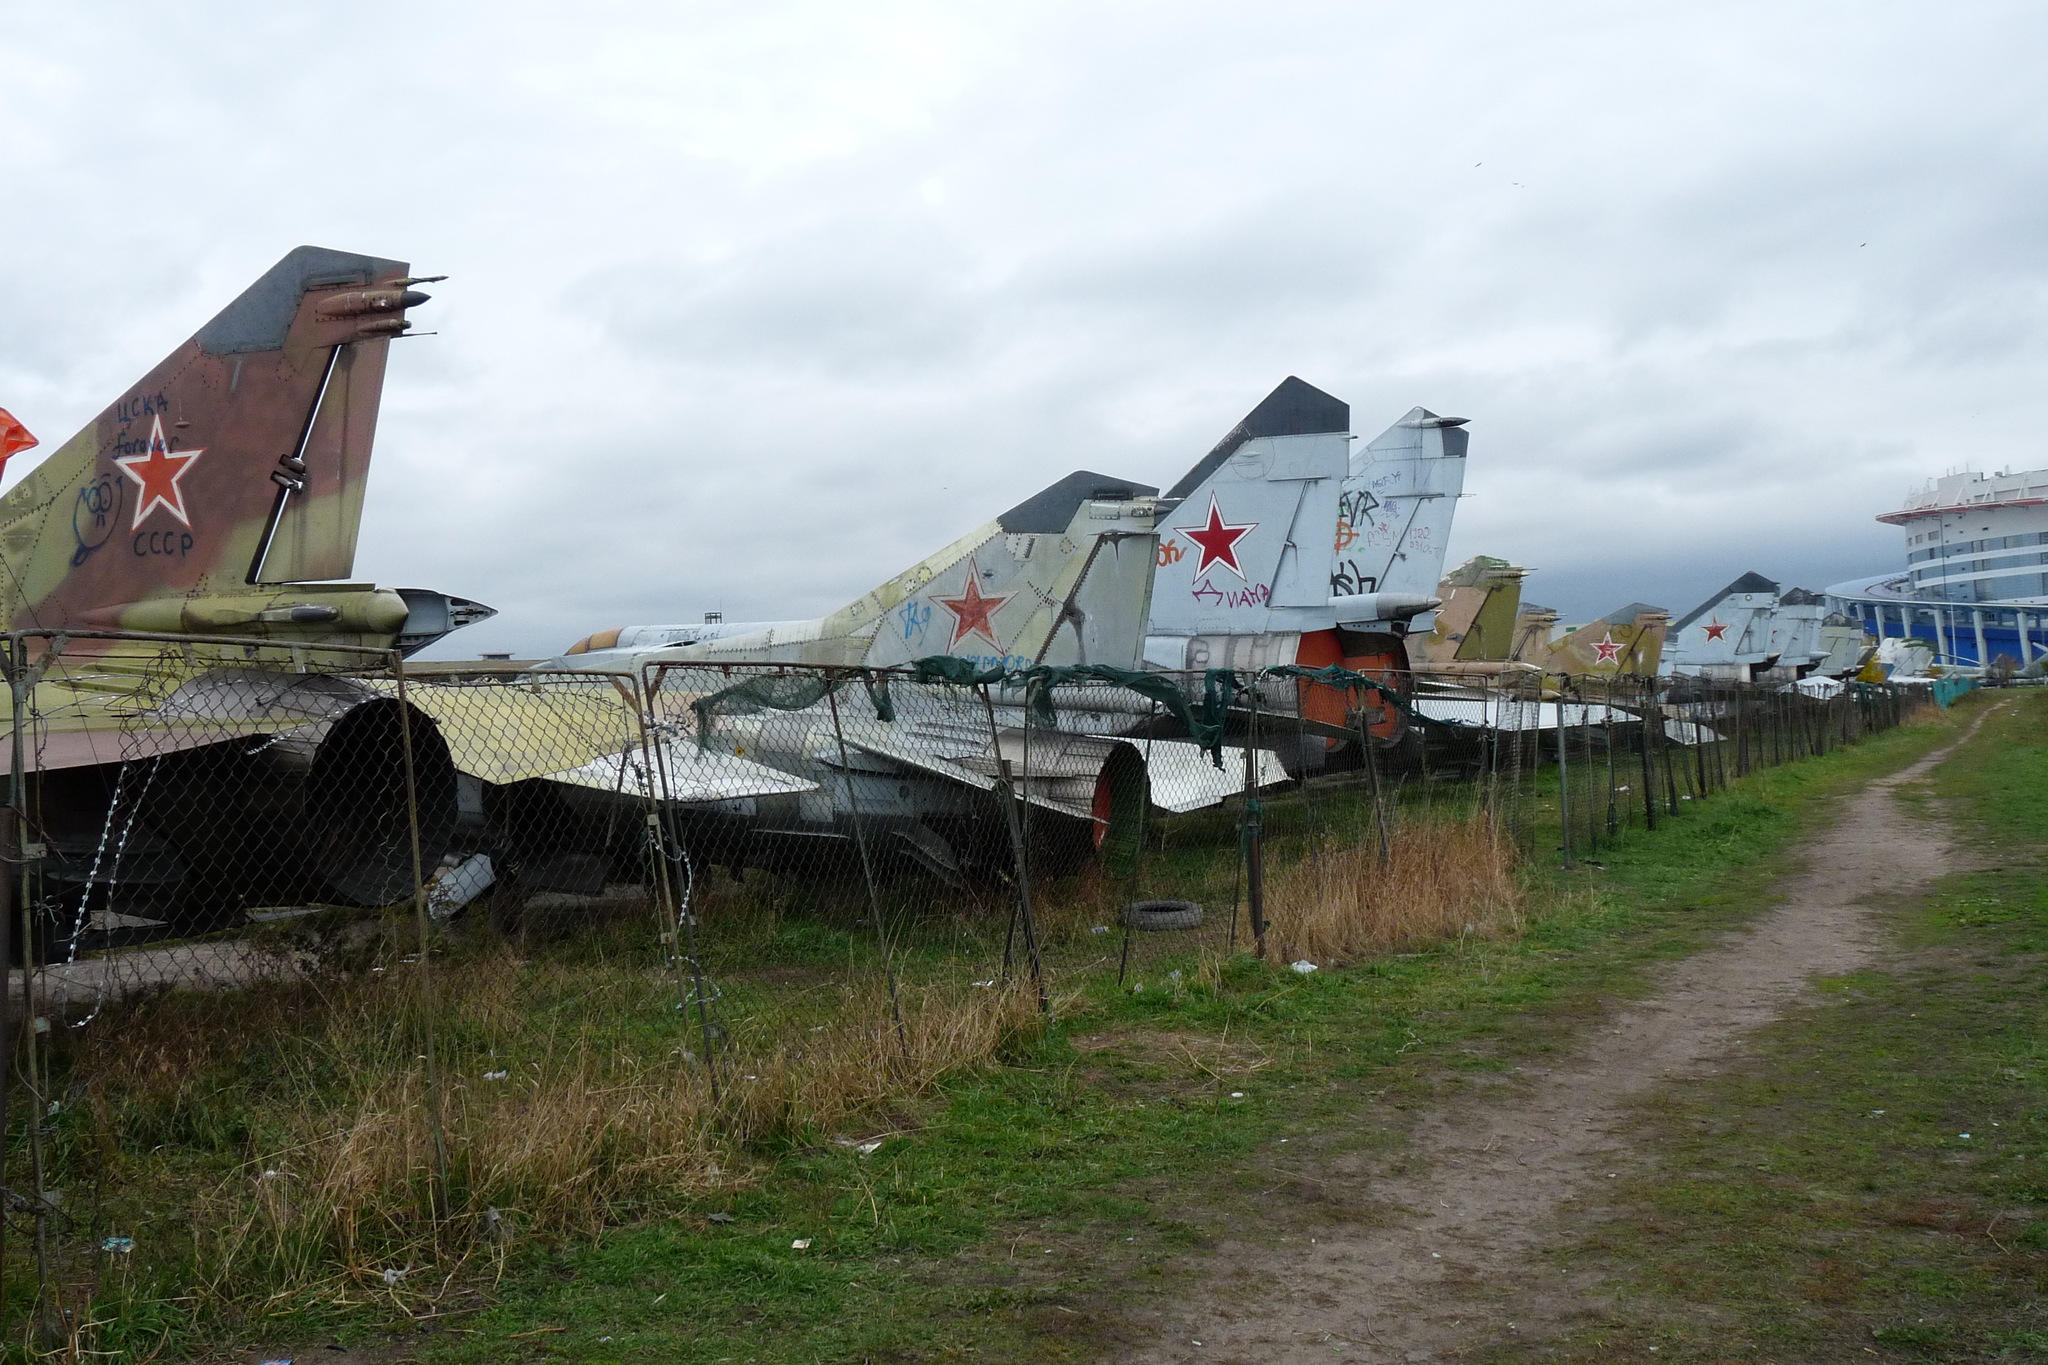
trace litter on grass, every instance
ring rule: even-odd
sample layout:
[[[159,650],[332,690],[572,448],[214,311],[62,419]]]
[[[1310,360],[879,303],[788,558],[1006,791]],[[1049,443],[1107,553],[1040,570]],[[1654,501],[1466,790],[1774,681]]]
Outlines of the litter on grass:
[[[1319,967],[1315,963],[1306,959],[1302,959],[1291,964],[1291,969],[1296,973],[1305,975],[1317,971]]]

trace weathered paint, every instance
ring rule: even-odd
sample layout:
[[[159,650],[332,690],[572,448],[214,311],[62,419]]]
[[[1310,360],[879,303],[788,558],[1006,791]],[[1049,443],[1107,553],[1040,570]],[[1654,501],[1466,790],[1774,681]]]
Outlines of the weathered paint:
[[[403,262],[313,247],[294,249],[0,499],[0,599],[9,631],[147,632],[177,636],[228,636],[301,648],[307,665],[363,661],[332,646],[378,650],[423,645],[433,635],[491,614],[488,608],[438,594],[334,581],[351,573],[390,341],[406,330],[405,309],[422,302]],[[42,757],[49,766],[105,761],[102,742],[60,737],[136,723],[134,697],[165,685],[162,644],[75,637],[50,664],[34,699],[49,738]],[[186,651],[187,677],[235,658],[234,648],[202,645]],[[431,631],[417,629],[423,604],[437,619]]]

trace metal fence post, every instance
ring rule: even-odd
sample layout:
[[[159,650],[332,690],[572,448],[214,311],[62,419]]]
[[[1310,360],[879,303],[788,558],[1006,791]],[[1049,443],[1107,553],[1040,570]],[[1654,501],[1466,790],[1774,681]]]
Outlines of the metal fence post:
[[[715,1107],[721,1100],[716,1043],[709,1011],[713,999],[697,939],[695,908],[695,868],[675,822],[674,783],[655,700],[666,677],[667,664],[646,665],[635,680],[643,753],[649,764],[649,837],[652,841],[658,888],[668,920],[667,958],[676,971],[680,1009],[687,1013],[694,1004],[710,1095]],[[684,883],[679,896],[671,874],[680,866]],[[708,737],[699,733],[700,745]]]
[[[1041,949],[1037,937],[1031,896],[1028,848],[1018,803],[1025,798],[1010,764],[1001,752],[1001,737],[987,683],[979,686],[989,726],[990,750],[995,757],[998,777],[997,798],[1002,808],[1012,857],[1014,890],[1011,923],[1005,934],[1005,971],[1010,970],[1013,961],[1012,948],[1017,930],[1021,927],[1030,971],[1042,1015],[1050,1012],[1049,994],[1044,978]],[[1025,716],[1025,757],[1028,780],[1029,754],[1029,697],[1027,692]]]
[[[870,910],[882,955],[887,992],[900,1046],[907,1060],[909,1052],[907,1029],[902,1012],[892,947],[883,916],[853,769],[850,762],[836,697],[837,679],[828,671],[826,696],[843,773]]]
[[[1652,752],[1655,741],[1655,728],[1659,715],[1655,699],[1655,685],[1653,680],[1645,687],[1648,694],[1640,709],[1640,748],[1645,826],[1647,830],[1654,831],[1657,826],[1657,794],[1655,785]]]
[[[17,652],[19,641],[10,637],[0,648],[0,667],[4,667],[12,708],[9,715],[11,764],[9,801],[0,812],[0,1199],[4,1199],[7,1188],[6,1155],[15,1030],[11,991],[6,988],[5,972],[12,955],[16,881],[13,871],[20,863],[20,833],[12,790],[20,772],[21,748],[19,743],[20,699],[12,684],[18,667]],[[6,1210],[0,1207],[0,1303],[4,1303]]]
[[[1567,729],[1565,723],[1565,693],[1561,685],[1558,694],[1555,732],[1559,778],[1559,800],[1562,864],[1566,868],[1572,867],[1572,849],[1569,780],[1570,767],[1568,756]],[[1538,716],[1540,725],[1541,690],[1539,686]]]
[[[1265,911],[1263,876],[1262,807],[1257,795],[1258,674],[1249,688],[1250,702],[1246,743],[1244,748],[1245,782],[1242,833],[1246,881],[1247,909],[1257,955],[1263,960],[1266,953],[1266,933],[1268,926]]]
[[[1359,739],[1362,761],[1368,772],[1369,796],[1377,840],[1380,865],[1384,868],[1390,861],[1390,846],[1386,807],[1378,758],[1372,739],[1370,724],[1361,705],[1353,708],[1359,719]],[[1375,690],[1375,694],[1384,703],[1384,694]]]
[[[437,1220],[446,1220],[450,1211],[450,1164],[445,1129],[445,1106],[439,1072],[436,1037],[433,1017],[436,1007],[430,964],[431,934],[421,843],[418,797],[409,699],[407,693],[403,656],[395,650],[388,657],[387,665],[395,681],[399,712],[418,956],[416,986],[422,1025],[422,1042],[436,1171],[433,1201]]]
[[[25,726],[32,724],[33,681],[24,656],[25,642],[19,634],[9,637],[9,651],[14,663],[8,678],[11,705],[9,819],[14,839],[6,876],[16,883],[14,898],[21,951],[21,1017],[28,1023],[24,1033],[24,1063],[21,1079],[29,1149],[34,1251],[37,1279],[34,1313],[37,1334],[44,1346],[54,1346],[61,1338],[61,1327],[53,1311],[48,1223],[51,1210],[46,1183],[43,1143],[46,1089],[39,1068],[41,1014],[37,1003],[33,912],[32,861],[29,848],[31,827],[27,812],[29,786],[26,774]],[[59,642],[49,641],[45,648],[56,649]]]
[[[1603,681],[1603,733],[1607,789],[1606,820],[1606,834],[1611,839],[1619,832],[1619,821],[1617,808],[1618,796],[1614,756],[1614,681],[1610,678]]]

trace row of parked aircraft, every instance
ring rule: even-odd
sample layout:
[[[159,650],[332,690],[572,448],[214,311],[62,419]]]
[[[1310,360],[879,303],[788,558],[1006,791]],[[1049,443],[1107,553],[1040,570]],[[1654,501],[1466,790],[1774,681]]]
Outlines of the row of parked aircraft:
[[[696,848],[720,863],[784,865],[863,823],[908,859],[944,877],[968,876],[988,851],[973,833],[1008,773],[1046,828],[1117,847],[1148,809],[1184,813],[1245,790],[1418,742],[1415,719],[1502,724],[1463,693],[1488,674],[1657,674],[1670,630],[1678,657],[1755,670],[1823,651],[1824,626],[1780,642],[1801,603],[1752,575],[1679,623],[1640,603],[1571,630],[1520,600],[1521,568],[1478,558],[1444,576],[1442,560],[1467,464],[1466,420],[1415,408],[1371,440],[1356,439],[1347,403],[1288,377],[1168,488],[1084,470],[1071,473],[821,619],[616,628],[592,634],[531,672],[664,677],[670,694],[701,704],[718,665],[781,663],[883,669],[946,655],[982,670],[1082,664],[1188,679],[1207,669],[1343,665],[1380,685],[1363,693],[1298,679],[1263,686],[1253,709],[1286,717],[1288,741],[1248,740],[1242,704],[1220,764],[1144,694],[1112,689],[1061,710],[1056,730],[1033,730],[1017,689],[899,688],[895,706],[857,685],[763,717],[729,717],[682,740],[655,735],[655,764]],[[407,747],[429,865],[489,854],[536,889],[603,878],[560,847],[509,848],[512,826],[546,828],[546,811],[622,807],[655,789],[640,745],[573,738],[541,716],[530,689],[395,689],[333,667],[355,649],[417,651],[492,610],[447,593],[350,583],[387,352],[428,297],[405,263],[305,246],[290,253],[0,500],[0,552],[9,629],[32,634],[12,704],[33,707],[17,762],[41,775],[27,845],[63,914],[81,913],[97,889],[129,915],[196,929],[289,901],[389,902],[411,885],[411,852],[392,836]],[[299,650],[303,664],[248,664],[248,639]],[[1701,630],[1726,659],[1693,648]]]
[[[1859,625],[1842,614],[1828,612],[1823,596],[1801,588],[1786,588],[1756,572],[1745,573],[1674,623],[1664,609],[1636,601],[1588,624],[1561,626],[1555,610],[1520,601],[1520,584],[1527,571],[1501,560],[1478,556],[1448,573],[1437,590],[1442,601],[1429,634],[1410,637],[1409,648],[1417,670],[1433,675],[1496,675],[1524,668],[1551,676],[1679,675],[1765,683],[1793,683],[1810,678],[1839,679],[1863,672],[1873,660],[1873,643]]]

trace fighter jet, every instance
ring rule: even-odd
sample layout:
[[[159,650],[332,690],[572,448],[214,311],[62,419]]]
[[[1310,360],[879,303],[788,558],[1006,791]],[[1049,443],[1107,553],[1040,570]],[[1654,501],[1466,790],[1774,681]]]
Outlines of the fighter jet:
[[[1402,637],[1438,603],[1434,587],[1464,474],[1468,438],[1462,418],[1447,418],[1418,407],[1355,452],[1348,405],[1292,376],[1270,394],[1167,494],[1180,500],[1179,514],[1164,523],[1145,646],[1146,666],[1164,671],[1341,665],[1405,692],[1408,663]],[[1407,714],[1373,689],[1353,693],[1305,680],[1262,687],[1258,706],[1269,714],[1292,719],[1299,741],[1280,746],[1282,758],[1294,774],[1315,770],[1354,746],[1361,729],[1384,748],[1407,740]],[[1253,524],[1232,509],[1230,479],[1260,479],[1267,468],[1294,470],[1298,496],[1271,524]]]
[[[791,706],[770,703],[756,674],[715,672],[720,666],[788,663],[880,670],[943,655],[980,671],[1081,663],[1134,666],[1155,549],[1156,487],[1077,470],[824,618],[692,627],[632,627],[588,636],[542,668],[644,676],[684,740],[666,746],[670,759],[713,774],[749,762],[786,775],[780,788],[682,802],[686,842],[712,863],[780,867],[855,849],[863,834],[944,878],[958,878],[977,862],[1007,857],[1000,810],[988,799],[1006,776],[1044,817],[1038,828],[1063,849],[1122,837],[1142,814],[1146,769],[1132,746],[1068,711],[1057,731],[1026,727],[1021,696],[891,682],[886,690],[820,683]],[[1153,755],[1211,790],[1233,779],[1204,777],[1192,745],[1183,753]]]
[[[1349,406],[1292,376],[1275,389],[1165,495],[1179,513],[1163,525],[1144,652],[1147,665],[1166,671],[1220,667],[1248,670],[1281,663],[1323,664],[1387,652],[1382,640],[1342,640],[1339,628],[1352,635],[1379,634],[1428,610],[1441,543],[1462,480],[1465,440],[1461,419],[1442,419],[1418,407],[1354,457],[1349,451]],[[1234,504],[1244,495],[1263,498],[1275,511],[1262,521]],[[1273,500],[1267,490],[1283,485],[1295,496]]]
[[[1407,640],[1417,674],[1413,707],[1418,714],[1449,727],[1466,730],[1511,729],[1554,735],[1558,724],[1602,726],[1613,720],[1636,720],[1635,712],[1603,702],[1568,701],[1570,680],[1657,675],[1668,612],[1635,602],[1586,625],[1559,629],[1557,610],[1519,600],[1527,570],[1501,559],[1478,555],[1447,574],[1436,591],[1444,603],[1434,614],[1433,630]],[[1518,677],[1535,690],[1537,705],[1505,704],[1500,694],[1480,684]],[[1706,732],[1696,723],[1665,721],[1665,732],[1675,742],[1693,744]]]
[[[587,636],[544,667],[597,671],[629,670],[653,662],[741,662],[888,667],[935,655],[953,655],[983,668],[1018,668],[1043,663],[1107,663],[1130,668],[1144,613],[1154,541],[1155,487],[1078,470],[825,617],[812,620],[623,628]]]
[[[1588,624],[1557,629],[1557,613],[1548,609],[1525,607],[1519,619],[1523,625],[1515,658],[1538,667],[1546,674],[1582,678],[1610,678],[1623,675],[1650,677],[1658,675],[1669,615],[1664,609],[1635,601]]]
[[[1768,681],[1795,682],[1814,672],[1830,655],[1830,643],[1823,643],[1822,634],[1827,614],[1825,599],[1821,594],[1795,587],[1781,592],[1769,619],[1770,640],[1768,648],[1776,655],[1777,663],[1763,677]]]
[[[1744,574],[1672,625],[1665,658],[1667,671],[1678,674],[1745,681],[1762,680],[1783,661],[1789,679],[1805,675],[1828,654],[1818,641],[1824,610],[1819,596],[1796,589],[1781,598],[1779,584],[1753,571]]]
[[[0,499],[0,596],[9,630],[32,632],[17,683],[32,706],[20,729],[24,772],[36,774],[27,842],[49,934],[108,910],[159,926],[192,930],[238,919],[245,907],[319,901],[378,905],[406,897],[413,883],[403,780],[407,728],[425,853],[430,867],[450,845],[485,772],[499,784],[587,763],[592,746],[558,739],[508,758],[502,736],[520,731],[516,713],[475,708],[469,731],[402,709],[390,679],[341,647],[412,652],[493,610],[440,592],[346,581],[352,572],[388,350],[428,298],[404,262],[303,246],[288,254]],[[245,640],[276,647],[258,660]]]

